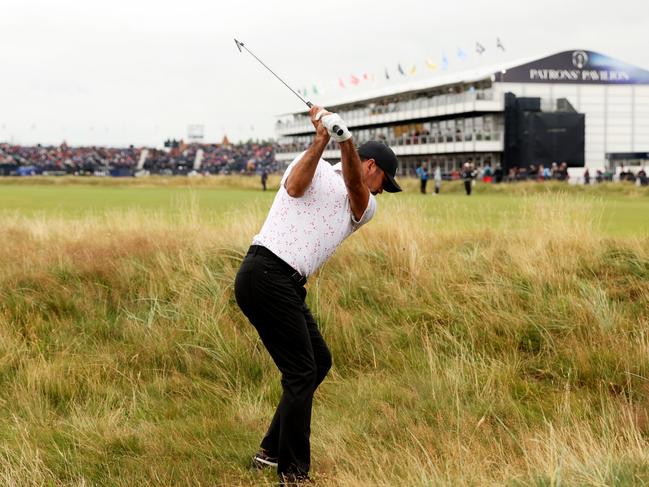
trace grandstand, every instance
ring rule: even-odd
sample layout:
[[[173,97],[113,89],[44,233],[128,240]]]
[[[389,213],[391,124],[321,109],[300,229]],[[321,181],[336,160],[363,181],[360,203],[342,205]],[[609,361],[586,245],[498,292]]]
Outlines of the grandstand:
[[[223,174],[259,172],[264,169],[270,173],[278,169],[275,157],[276,145],[271,142],[249,142],[231,145],[226,139],[222,144],[186,144],[181,141],[174,141],[163,149],[151,148],[137,148],[71,147],[64,143],[60,146],[24,146],[0,143],[0,175],[97,175],[130,176],[141,174],[177,175],[200,174]]]
[[[359,143],[369,139],[383,140],[393,148],[401,161],[400,174],[413,174],[416,167],[425,161],[431,168],[439,164],[446,173],[459,169],[462,163],[471,160],[476,166],[501,165],[504,170],[564,162],[571,168],[587,166],[594,169],[612,169],[624,165],[645,165],[649,159],[649,72],[592,51],[571,50],[536,59],[454,74],[446,74],[400,87],[384,87],[364,95],[331,101],[325,106],[341,115]],[[276,159],[285,164],[308,146],[313,138],[313,129],[305,111],[279,116],[276,125],[279,147]],[[333,162],[340,156],[332,142],[323,156]]]

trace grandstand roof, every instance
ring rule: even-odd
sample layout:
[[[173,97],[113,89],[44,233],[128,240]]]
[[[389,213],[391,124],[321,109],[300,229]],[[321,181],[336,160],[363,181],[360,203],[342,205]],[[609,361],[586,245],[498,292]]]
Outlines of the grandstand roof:
[[[338,98],[329,100],[325,105],[332,108],[349,104],[380,99],[388,96],[400,94],[413,93],[439,87],[475,82],[491,78],[491,76],[495,71],[494,65],[487,68],[480,68],[435,76],[434,78],[425,79],[375,88],[367,91],[361,94],[344,94],[347,95]]]

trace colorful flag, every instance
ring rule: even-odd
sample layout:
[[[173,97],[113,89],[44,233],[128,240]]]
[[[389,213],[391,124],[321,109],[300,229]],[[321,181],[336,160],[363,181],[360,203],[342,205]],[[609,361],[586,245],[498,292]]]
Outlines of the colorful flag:
[[[388,80],[390,79],[389,73],[387,68],[385,68],[385,79]]]
[[[435,71],[437,68],[438,67],[437,64],[436,64],[429,59],[427,59],[426,62],[427,67],[433,71]]]
[[[500,38],[498,36],[497,38],[497,48],[501,49],[504,53],[505,49],[504,45],[501,42]]]
[[[366,72],[366,73],[363,74],[363,79],[366,81],[373,81],[374,79],[374,75]]]
[[[319,91],[316,85],[312,85],[312,94],[317,95],[319,94]]]
[[[449,61],[447,55],[444,53],[442,57],[442,68],[443,70],[447,70],[449,66]]]
[[[399,62],[398,66],[398,70],[400,74],[405,76],[405,73],[402,67]]]
[[[416,65],[414,65],[410,68],[409,73],[412,76],[416,74]]]
[[[342,78],[339,78],[338,83],[340,88],[346,88],[345,84]]]
[[[351,75],[350,82],[352,85],[356,86],[360,83],[360,79],[354,75]]]
[[[476,52],[481,55],[485,52],[486,49],[485,48],[482,44],[476,41]]]
[[[462,48],[458,48],[457,51],[457,57],[462,61],[466,60],[467,56],[468,55],[464,52]]]

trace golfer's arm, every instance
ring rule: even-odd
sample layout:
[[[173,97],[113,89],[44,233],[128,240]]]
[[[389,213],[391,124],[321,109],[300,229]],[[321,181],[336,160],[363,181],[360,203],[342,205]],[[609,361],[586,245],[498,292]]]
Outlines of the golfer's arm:
[[[285,183],[285,188],[288,194],[292,197],[302,197],[311,182],[328,141],[322,138],[316,137],[299,162],[292,169]]]
[[[340,143],[343,178],[347,189],[350,200],[350,206],[356,220],[359,221],[363,215],[367,207],[369,200],[369,190],[362,180],[362,167],[360,158],[353,143],[352,139]]]

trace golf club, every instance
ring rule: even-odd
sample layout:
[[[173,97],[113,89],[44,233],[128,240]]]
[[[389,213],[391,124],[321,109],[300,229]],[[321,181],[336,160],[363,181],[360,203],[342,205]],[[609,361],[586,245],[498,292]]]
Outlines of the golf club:
[[[234,40],[239,52],[242,52],[242,48],[244,49],[251,55],[270,72],[292,92],[303,102],[310,108],[314,105],[311,102],[306,100],[286,83],[262,61],[244,45],[244,43],[239,41],[235,38]],[[332,130],[340,136],[342,136],[344,132],[338,125],[334,125]]]

